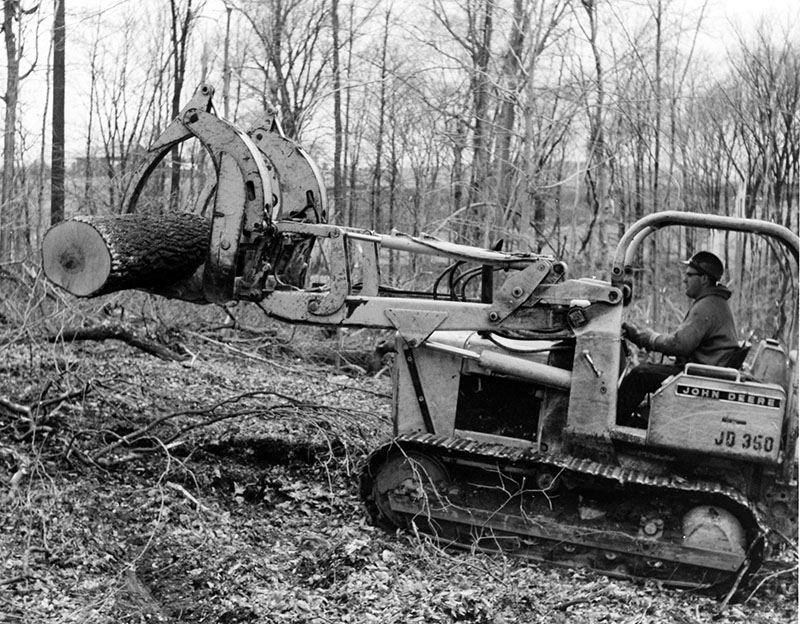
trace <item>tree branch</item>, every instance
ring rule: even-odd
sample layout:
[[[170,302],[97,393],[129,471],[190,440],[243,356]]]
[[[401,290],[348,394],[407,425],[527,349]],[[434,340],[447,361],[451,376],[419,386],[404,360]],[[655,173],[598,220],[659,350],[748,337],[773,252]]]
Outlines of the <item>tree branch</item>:
[[[179,353],[153,340],[139,336],[131,329],[118,324],[104,324],[86,328],[67,328],[47,338],[48,342],[70,342],[83,340],[100,341],[111,339],[120,340],[130,345],[166,361],[184,361],[188,356],[184,353]]]

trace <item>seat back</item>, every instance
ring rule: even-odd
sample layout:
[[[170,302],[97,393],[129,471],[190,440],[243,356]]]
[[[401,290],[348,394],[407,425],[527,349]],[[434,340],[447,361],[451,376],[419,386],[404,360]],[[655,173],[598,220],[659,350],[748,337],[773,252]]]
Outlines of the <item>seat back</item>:
[[[751,346],[749,343],[745,342],[732,352],[724,366],[728,368],[740,369],[742,366],[750,350]]]
[[[753,355],[749,371],[755,379],[765,382],[778,384],[787,387],[789,366],[786,353],[782,346],[777,340],[767,339],[759,342]]]

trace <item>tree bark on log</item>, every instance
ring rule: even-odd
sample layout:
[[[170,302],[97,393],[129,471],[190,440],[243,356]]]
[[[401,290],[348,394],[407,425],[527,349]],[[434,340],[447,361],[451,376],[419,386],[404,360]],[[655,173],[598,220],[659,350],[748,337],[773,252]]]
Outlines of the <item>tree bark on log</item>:
[[[178,213],[159,216],[133,214],[113,216],[79,216],[53,226],[45,235],[42,245],[42,259],[45,276],[57,285],[74,295],[84,297],[94,297],[126,289],[139,289],[165,296],[193,301],[202,300],[202,265],[206,258],[210,233],[210,220],[191,213]]]

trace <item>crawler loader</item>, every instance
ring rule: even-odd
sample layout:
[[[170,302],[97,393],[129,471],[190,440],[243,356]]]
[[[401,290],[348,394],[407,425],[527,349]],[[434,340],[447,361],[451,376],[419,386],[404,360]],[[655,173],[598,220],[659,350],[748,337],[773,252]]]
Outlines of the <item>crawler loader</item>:
[[[451,546],[499,551],[550,564],[587,567],[616,577],[654,579],[676,587],[731,590],[784,545],[797,542],[798,347],[767,339],[751,346],[746,366],[730,368],[689,364],[648,398],[648,415],[638,427],[616,422],[617,387],[629,368],[629,352],[620,333],[626,306],[639,295],[634,290],[637,254],[649,236],[666,227],[731,231],[769,238],[796,276],[799,249],[798,236],[785,227],[764,221],[669,210],[644,217],[623,234],[604,279],[571,276],[565,263],[551,256],[472,247],[423,236],[389,235],[326,223],[326,187],[310,156],[285,136],[273,114],[267,114],[246,132],[213,114],[211,87],[203,85],[151,149],[152,158],[132,183],[125,209],[133,213],[150,173],[178,142],[197,137],[214,162],[215,180],[200,197],[196,211],[210,215],[211,229],[205,261],[197,274],[200,299],[208,302],[255,301],[271,316],[292,323],[334,327],[369,327],[394,331],[393,437],[366,458],[359,486],[365,509],[375,523],[390,529],[415,527]],[[447,265],[427,286],[408,290],[387,286],[381,279],[381,254],[388,250],[408,260],[433,257]],[[325,270],[312,259],[321,247],[325,249]]]

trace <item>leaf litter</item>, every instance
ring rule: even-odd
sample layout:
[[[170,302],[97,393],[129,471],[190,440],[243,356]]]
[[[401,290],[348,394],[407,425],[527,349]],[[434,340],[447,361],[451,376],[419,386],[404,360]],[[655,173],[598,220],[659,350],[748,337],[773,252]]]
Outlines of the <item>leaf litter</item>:
[[[36,405],[51,396],[67,398],[23,415],[0,407],[0,623],[116,623],[137,622],[282,623],[458,622],[487,623],[617,623],[621,624],[727,622],[781,623],[797,620],[797,571],[766,576],[757,592],[722,609],[716,600],[699,594],[603,577],[588,571],[547,567],[501,556],[442,549],[426,537],[408,532],[388,533],[370,525],[358,499],[358,466],[367,453],[389,437],[391,382],[387,374],[367,374],[358,365],[342,368],[279,348],[274,334],[226,349],[228,335],[204,339],[202,334],[186,337],[191,360],[168,363],[123,345],[109,343],[37,345],[3,351],[0,395],[19,405]]]

